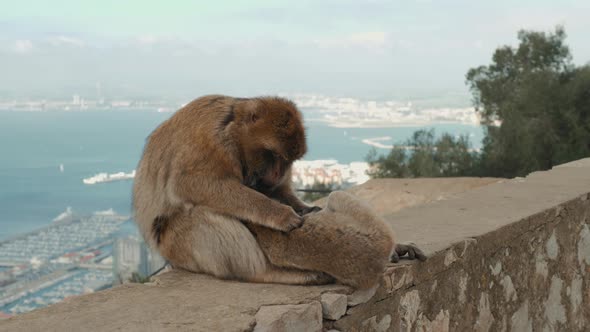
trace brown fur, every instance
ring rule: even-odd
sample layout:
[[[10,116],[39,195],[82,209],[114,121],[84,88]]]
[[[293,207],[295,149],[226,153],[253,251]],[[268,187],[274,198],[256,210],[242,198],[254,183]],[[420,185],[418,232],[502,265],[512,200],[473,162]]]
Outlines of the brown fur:
[[[303,219],[295,211],[301,214],[311,208],[296,197],[291,189],[290,174],[291,163],[306,152],[305,135],[301,115],[293,103],[285,99],[270,97],[246,99],[215,95],[198,98],[181,109],[156,129],[149,137],[137,170],[133,193],[134,217],[145,240],[174,266],[197,272],[209,273],[222,278],[235,278],[252,281],[306,284],[324,283],[330,280],[325,274],[274,267],[269,263],[254,237],[241,221],[245,221],[280,231],[289,231],[301,225]]]
[[[319,271],[327,273],[340,282],[361,289],[367,289],[376,285],[391,257],[394,247],[394,240],[392,228],[384,223],[382,219],[373,213],[370,208],[348,193],[338,191],[330,194],[326,208],[319,212],[306,215],[303,226],[288,233],[279,232],[255,225],[249,226],[256,235],[259,244],[273,265],[290,268]]]
[[[391,230],[367,208],[344,193],[333,194],[325,211],[306,215],[302,229],[303,215],[316,209],[298,199],[291,188],[291,166],[293,161],[302,157],[307,148],[301,114],[293,103],[285,99],[270,97],[246,99],[215,95],[198,98],[178,111],[154,131],[148,139],[138,167],[133,190],[134,217],[145,240],[175,267],[206,273],[222,278],[231,278],[257,282],[270,282],[294,284],[321,284],[333,281],[333,277],[346,284],[361,288],[373,286],[392,252],[393,239]],[[405,246],[404,250],[413,253],[414,246]],[[246,225],[256,233],[257,239]]]

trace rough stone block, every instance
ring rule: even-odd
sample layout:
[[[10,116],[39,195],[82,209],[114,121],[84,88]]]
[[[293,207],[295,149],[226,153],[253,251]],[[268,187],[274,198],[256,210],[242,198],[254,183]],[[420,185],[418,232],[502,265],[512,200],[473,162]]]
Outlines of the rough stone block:
[[[321,296],[321,302],[324,319],[336,320],[343,316],[346,312],[347,304],[347,296],[342,294],[332,294],[328,293]]]
[[[309,304],[291,305],[282,305],[264,306],[260,308],[255,317],[256,321],[255,332],[271,332],[306,331],[313,332],[322,330],[322,306],[319,302],[315,301]]]
[[[355,291],[351,294],[347,296],[348,302],[348,306],[355,306],[364,303],[368,302],[375,294],[378,288],[378,285],[372,288],[357,290]]]

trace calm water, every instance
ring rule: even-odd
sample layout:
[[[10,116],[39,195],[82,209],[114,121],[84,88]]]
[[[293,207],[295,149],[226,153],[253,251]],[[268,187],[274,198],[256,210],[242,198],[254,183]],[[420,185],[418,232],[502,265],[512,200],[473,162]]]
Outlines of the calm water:
[[[146,136],[160,123],[172,114],[147,111],[90,111],[86,112],[0,112],[0,241],[17,234],[35,229],[48,223],[69,206],[77,213],[84,214],[111,208],[122,214],[128,214],[130,210],[131,181],[115,182],[93,185],[83,185],[82,179],[103,172],[112,173],[122,171],[129,172],[136,167]],[[362,139],[386,136],[391,136],[394,142],[401,142],[412,134],[419,127],[380,128],[376,129],[360,128],[344,129],[332,128],[318,122],[307,122],[309,151],[305,158],[309,160],[334,158],[343,163],[363,160],[371,147],[361,142]],[[471,134],[472,142],[479,146],[482,136],[480,127],[465,125],[433,125],[438,133]],[[63,173],[59,168],[63,164]]]

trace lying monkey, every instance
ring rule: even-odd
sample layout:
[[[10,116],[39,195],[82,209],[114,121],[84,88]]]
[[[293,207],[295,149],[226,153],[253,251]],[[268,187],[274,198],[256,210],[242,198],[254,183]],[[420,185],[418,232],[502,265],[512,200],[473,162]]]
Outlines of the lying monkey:
[[[258,225],[250,224],[249,227],[256,236],[258,242],[272,265],[302,270],[322,271],[341,283],[360,289],[367,289],[376,285],[387,264],[394,255],[398,255],[394,249],[394,235],[392,229],[367,206],[350,194],[337,190],[329,195],[326,207],[321,211],[305,215],[302,226],[288,233],[274,231]],[[404,254],[403,250],[409,250],[410,254],[422,260],[426,258],[420,250],[412,246],[401,246],[399,254]]]

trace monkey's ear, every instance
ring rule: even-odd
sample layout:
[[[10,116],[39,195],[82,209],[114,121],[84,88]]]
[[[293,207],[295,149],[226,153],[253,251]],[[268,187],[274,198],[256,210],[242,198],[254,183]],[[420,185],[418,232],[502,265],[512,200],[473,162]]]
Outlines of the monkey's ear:
[[[258,103],[254,100],[250,100],[238,106],[235,109],[240,120],[240,122],[247,124],[255,124],[263,118],[263,109],[260,108]]]
[[[257,122],[259,119],[259,114],[258,116],[257,112],[252,112],[250,115],[250,116],[249,120],[252,124]]]

